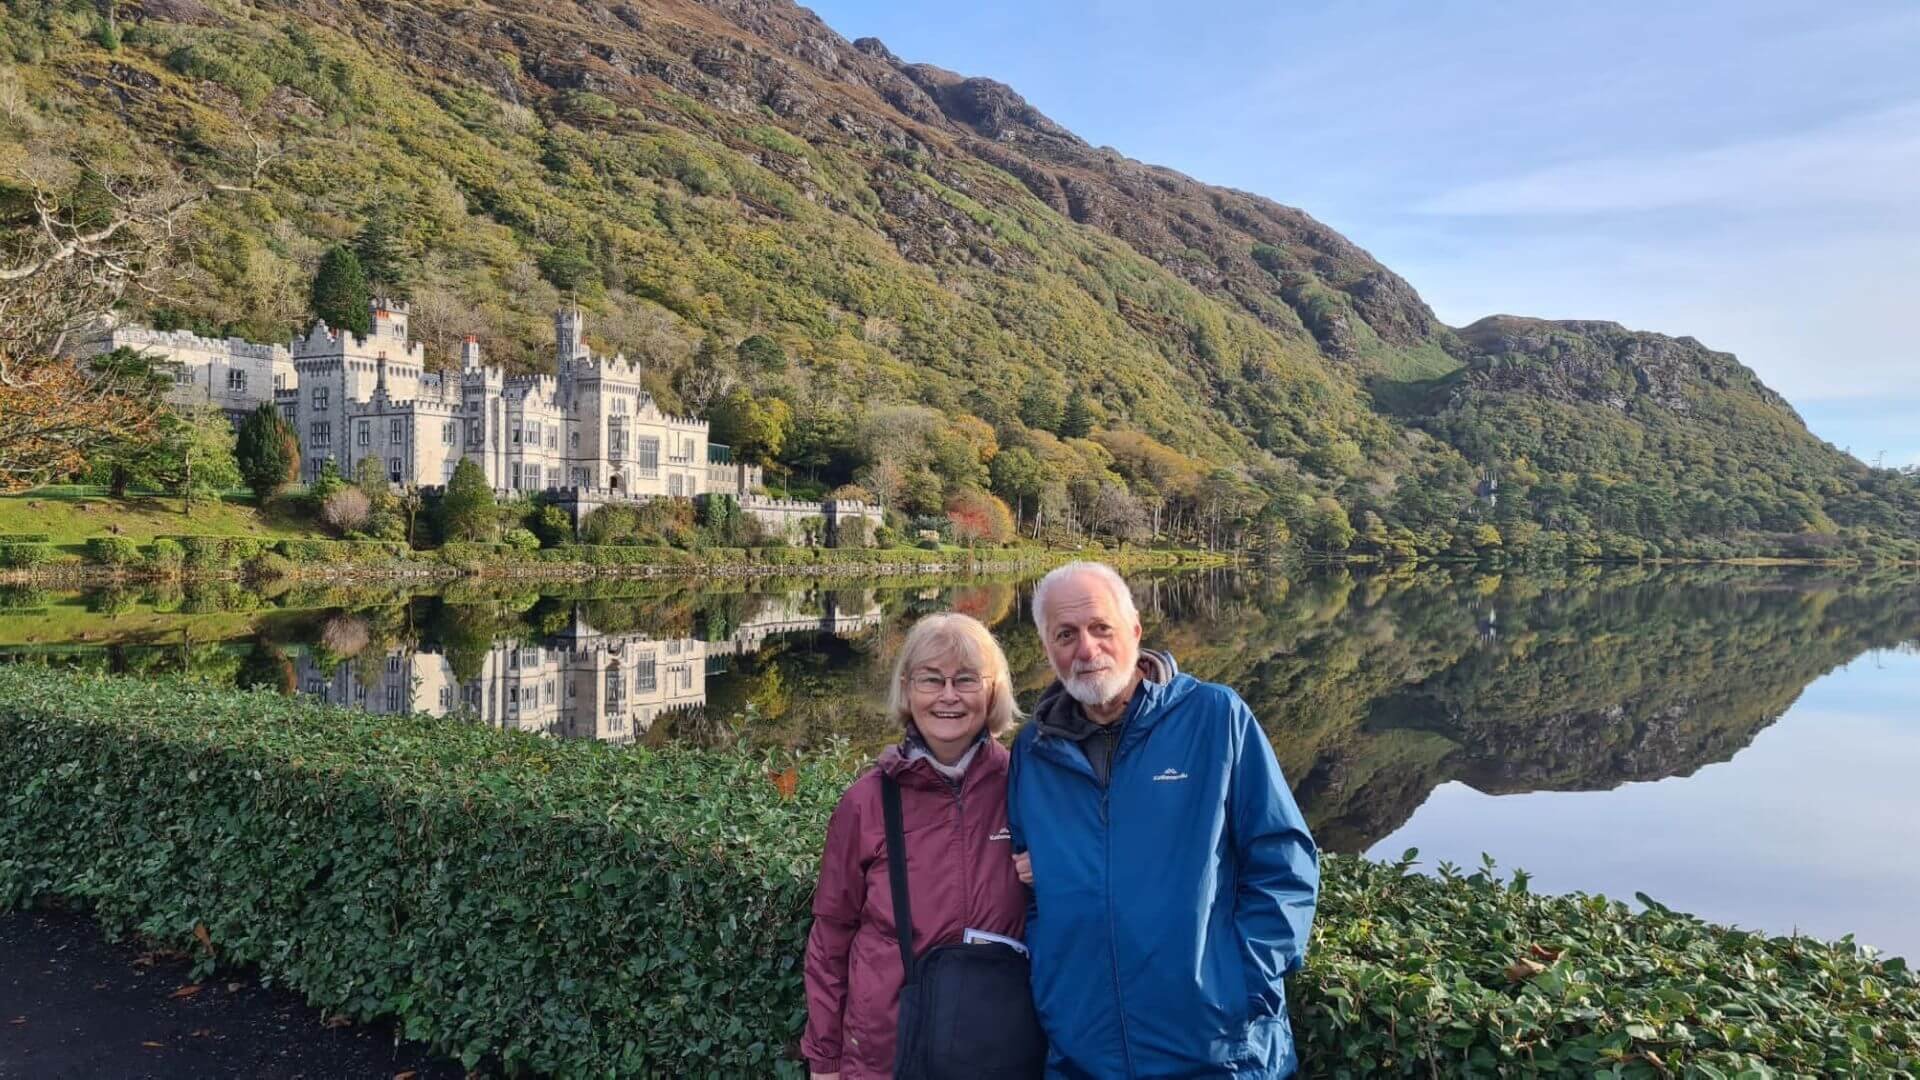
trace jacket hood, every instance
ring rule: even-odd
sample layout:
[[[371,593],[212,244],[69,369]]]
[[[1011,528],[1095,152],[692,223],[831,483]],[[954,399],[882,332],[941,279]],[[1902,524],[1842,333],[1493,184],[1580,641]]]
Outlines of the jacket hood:
[[[948,782],[925,757],[917,757],[912,754],[912,745],[906,738],[880,752],[875,763],[875,770],[904,786],[947,789]],[[962,779],[963,785],[970,788],[988,776],[1007,772],[1009,752],[999,741],[983,732],[979,746]]]
[[[1041,695],[1033,710],[1033,722],[1041,733],[1077,742],[1082,741],[1098,727],[1086,715],[1079,702],[1067,693],[1063,684],[1057,677]],[[1181,674],[1172,653],[1166,651],[1141,649],[1136,665],[1143,677],[1142,686],[1151,694],[1162,694]]]

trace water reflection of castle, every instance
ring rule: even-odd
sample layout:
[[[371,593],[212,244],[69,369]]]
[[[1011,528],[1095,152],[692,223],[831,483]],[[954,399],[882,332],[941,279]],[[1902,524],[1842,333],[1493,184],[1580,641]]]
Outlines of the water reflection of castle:
[[[728,657],[754,653],[771,636],[790,633],[854,634],[881,625],[882,606],[869,593],[858,611],[848,611],[829,598],[821,610],[809,610],[799,596],[776,599],[723,640],[709,641],[691,637],[657,638],[640,632],[607,635],[590,626],[577,605],[570,626],[561,633],[536,640],[511,638],[494,641],[480,660],[477,676],[460,681],[446,653],[405,644],[386,651],[376,675],[361,663],[340,663],[329,675],[310,651],[302,651],[296,662],[297,686],[303,694],[377,713],[467,713],[486,725],[562,737],[628,743],[647,733],[662,714],[705,706],[708,674],[722,670]]]

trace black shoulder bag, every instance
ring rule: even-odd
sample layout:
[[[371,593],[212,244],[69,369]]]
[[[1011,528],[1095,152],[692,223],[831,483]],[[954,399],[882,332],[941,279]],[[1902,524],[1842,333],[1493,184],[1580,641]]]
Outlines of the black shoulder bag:
[[[1029,959],[1002,943],[951,944],[936,946],[915,960],[899,787],[892,777],[882,776],[882,794],[892,898],[905,979],[899,997],[895,1080],[1030,1080],[1044,1075],[1047,1045],[1032,1002]]]

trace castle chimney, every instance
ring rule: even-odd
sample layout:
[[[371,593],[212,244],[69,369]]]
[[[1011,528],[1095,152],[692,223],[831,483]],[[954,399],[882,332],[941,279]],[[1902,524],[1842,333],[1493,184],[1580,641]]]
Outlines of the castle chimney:
[[[387,359],[385,351],[377,353],[376,364],[376,386],[374,392],[375,397],[384,400],[389,396],[386,381],[386,367]]]
[[[468,334],[464,339],[461,349],[461,358],[463,370],[470,371],[477,370],[481,365],[481,350],[477,336]]]

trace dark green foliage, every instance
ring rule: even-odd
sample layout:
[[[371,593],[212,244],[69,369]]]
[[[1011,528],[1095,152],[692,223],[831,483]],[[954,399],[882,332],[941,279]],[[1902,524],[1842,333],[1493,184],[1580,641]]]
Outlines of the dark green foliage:
[[[145,680],[83,680],[12,667],[0,672],[0,767],[16,797],[0,800],[0,909],[60,895],[87,902],[106,925],[191,945],[195,926],[205,924],[221,963],[256,964],[334,1013],[397,1017],[403,1030],[468,1061],[495,1054],[508,1069],[563,1075],[801,1075],[784,1050],[802,1020],[799,966],[823,821],[850,774],[832,761],[802,763],[800,795],[784,801],[758,758],[627,750],[506,735],[463,722],[359,715],[296,699]],[[264,657],[244,677],[273,685]],[[58,687],[62,704],[29,705]]]
[[[262,503],[298,477],[299,449],[296,434],[273,403],[263,403],[240,424],[236,437],[235,456],[243,478]]]
[[[558,506],[547,505],[539,507],[528,515],[525,527],[537,537],[541,547],[555,547],[574,541],[574,529],[570,515]]]
[[[351,246],[370,284],[393,296],[406,296],[416,270],[420,255],[407,230],[409,208],[399,200],[388,199],[377,203],[371,210]]]
[[[1290,986],[1295,1030],[1306,1075],[1787,1076],[1902,1075],[1920,1065],[1920,984],[1902,962],[1864,960],[1850,943],[1828,945],[1802,938],[1777,938],[1716,927],[1654,905],[1641,915],[1599,896],[1533,896],[1522,873],[1502,881],[1490,863],[1469,876],[1443,868],[1439,878],[1407,873],[1415,852],[1396,865],[1337,858],[1325,876],[1307,971]]]
[[[463,458],[458,463],[438,507],[439,532],[444,541],[492,541],[497,527],[497,517],[494,496],[479,466],[470,459]]]
[[[220,964],[256,964],[330,1012],[398,1018],[401,1028],[473,1063],[492,1053],[507,1067],[563,1075],[800,1075],[784,1051],[805,1017],[799,970],[822,827],[854,764],[834,757],[801,761],[796,796],[784,800],[757,757],[537,739],[454,721],[359,714],[304,701],[164,680],[108,679],[0,667],[0,768],[18,796],[0,802],[0,909],[57,896],[85,902],[110,929],[135,928],[215,964],[193,941],[204,925]],[[1864,960],[1852,948],[1724,930],[1656,906],[1641,915],[1597,897],[1541,897],[1491,872],[1419,877],[1398,866],[1328,856],[1308,968],[1289,985],[1295,1030],[1308,1076],[1523,1074],[1587,1076],[1617,1064],[1637,1076],[1653,1052],[1671,1072],[1729,1076],[1764,1068],[1785,1075],[1891,1075],[1913,1069],[1920,1050],[1920,986],[1901,963]],[[232,678],[271,687],[283,675],[265,647]]]
[[[1064,438],[1084,438],[1092,432],[1094,425],[1094,419],[1084,392],[1076,390],[1067,399],[1057,432]]]
[[[789,360],[778,342],[763,334],[755,334],[742,340],[736,348],[736,353],[743,368],[752,371],[775,373],[786,370]]]
[[[359,258],[350,247],[336,245],[323,256],[315,276],[311,296],[311,304],[314,315],[336,330],[349,330],[361,337],[369,336],[371,322],[371,289]]]

